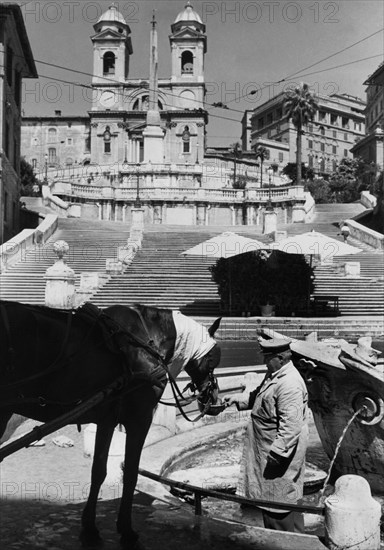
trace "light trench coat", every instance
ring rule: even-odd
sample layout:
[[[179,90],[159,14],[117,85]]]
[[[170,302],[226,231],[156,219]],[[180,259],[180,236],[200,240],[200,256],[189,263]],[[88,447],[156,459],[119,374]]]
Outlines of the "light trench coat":
[[[271,376],[266,376],[260,387],[239,402],[239,410],[252,409],[251,416],[247,427],[241,463],[240,474],[237,493],[249,499],[262,499],[279,502],[296,503],[303,495],[306,450],[308,442],[308,394],[304,381],[291,361]],[[267,463],[267,456],[271,450],[284,458],[285,465],[272,475],[265,471]],[[262,508],[277,513],[289,512],[287,510],[264,507]]]

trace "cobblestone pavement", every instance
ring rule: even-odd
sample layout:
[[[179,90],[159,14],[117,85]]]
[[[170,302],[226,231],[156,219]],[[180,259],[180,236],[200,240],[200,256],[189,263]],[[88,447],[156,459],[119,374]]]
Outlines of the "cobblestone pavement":
[[[45,446],[23,449],[3,461],[0,472],[0,548],[6,550],[80,550],[79,534],[81,513],[89,488],[91,460],[83,456],[82,436],[74,426],[68,426],[45,439]],[[224,522],[210,518],[194,516],[190,506],[174,498],[166,502],[139,491],[135,497],[133,518],[134,526],[140,534],[140,539],[145,550],[252,550],[319,550],[325,547],[314,538],[308,539],[300,535],[295,536],[288,541],[275,532]],[[115,527],[121,486],[117,484],[113,486],[103,486],[97,510],[98,524],[104,540],[103,550],[119,549],[119,539]],[[52,439],[62,434],[73,440],[74,447],[62,448],[53,444]],[[20,426],[14,435],[20,435],[34,427],[34,421],[29,421]]]

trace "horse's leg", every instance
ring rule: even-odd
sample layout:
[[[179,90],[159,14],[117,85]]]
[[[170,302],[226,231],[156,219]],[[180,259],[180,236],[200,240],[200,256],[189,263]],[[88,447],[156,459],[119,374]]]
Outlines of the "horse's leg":
[[[109,450],[114,431],[115,425],[112,421],[98,424],[97,428],[92,468],[90,493],[82,514],[82,527],[80,537],[81,542],[85,546],[101,542],[101,538],[98,530],[96,526],[96,508],[98,495],[102,484],[106,476],[108,455]]]
[[[133,497],[137,481],[140,458],[144,443],[153,418],[153,409],[156,403],[152,389],[148,388],[149,392],[143,389],[139,400],[137,400],[136,407],[130,410],[129,414],[125,413],[123,423],[126,430],[126,434],[125,457],[123,479],[123,489],[117,524],[117,529],[121,536],[121,547],[127,550],[134,550],[142,548],[138,542],[138,536],[132,528],[132,513]]]

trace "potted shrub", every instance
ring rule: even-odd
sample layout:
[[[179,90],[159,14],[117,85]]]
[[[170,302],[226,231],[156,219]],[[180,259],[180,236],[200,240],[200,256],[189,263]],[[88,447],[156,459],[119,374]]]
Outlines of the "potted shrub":
[[[254,251],[235,256],[228,259],[220,258],[215,265],[210,267],[213,281],[217,284],[223,310],[231,314],[245,312],[270,316],[275,313],[279,315],[290,315],[301,308],[303,303],[308,303],[313,284],[312,277],[313,270],[305,260],[304,256],[276,251]]]

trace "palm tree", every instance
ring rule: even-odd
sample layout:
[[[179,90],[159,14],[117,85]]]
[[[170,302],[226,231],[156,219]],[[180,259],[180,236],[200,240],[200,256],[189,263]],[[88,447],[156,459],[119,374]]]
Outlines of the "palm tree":
[[[269,159],[270,155],[270,150],[265,147],[261,145],[257,145],[255,149],[255,153],[256,159],[260,159],[261,167],[260,173],[261,177],[260,186],[262,189],[263,185],[263,164],[266,159]]]
[[[313,120],[315,113],[318,108],[318,105],[307,84],[303,83],[300,87],[296,87],[294,91],[287,92],[284,102],[284,113],[287,117],[289,121],[291,118],[297,132],[297,149],[296,154],[297,176],[296,180],[297,185],[301,185],[301,179],[302,164],[301,160],[302,154],[302,140],[303,128],[308,122]]]
[[[237,168],[237,159],[241,157],[242,155],[242,148],[240,142],[235,142],[237,143],[233,143],[230,147],[230,152],[231,152],[233,156],[234,168],[233,183],[233,187],[236,188]]]

